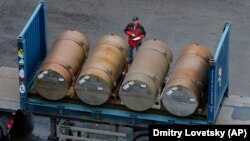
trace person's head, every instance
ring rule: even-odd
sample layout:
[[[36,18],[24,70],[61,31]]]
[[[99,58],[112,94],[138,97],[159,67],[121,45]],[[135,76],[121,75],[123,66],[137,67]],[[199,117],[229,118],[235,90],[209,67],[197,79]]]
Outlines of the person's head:
[[[139,22],[139,18],[136,16],[135,15],[132,19],[132,23],[135,25],[137,25]]]

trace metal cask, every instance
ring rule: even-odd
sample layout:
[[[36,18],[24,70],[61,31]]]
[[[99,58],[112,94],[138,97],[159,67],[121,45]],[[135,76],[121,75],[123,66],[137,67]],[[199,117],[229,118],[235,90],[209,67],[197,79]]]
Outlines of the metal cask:
[[[40,95],[45,98],[49,100],[58,100],[64,98],[72,85],[73,82],[87,55],[89,48],[89,44],[86,36],[77,31],[73,30],[67,30],[60,34],[58,38],[54,41],[53,45],[45,59],[42,64],[35,78],[35,88]]]
[[[212,54],[208,48],[202,45],[196,44],[186,46],[181,55],[178,59],[173,72],[168,83],[165,87],[163,91],[162,103],[167,111],[174,115],[183,117],[188,116],[194,113],[198,107],[201,96],[208,81],[209,64],[209,60],[213,58]]]
[[[140,48],[127,74],[126,75],[121,87],[120,86],[119,95],[121,100],[124,105],[130,109],[136,111],[144,111],[152,107],[155,102],[161,86],[169,69],[170,65],[172,61],[172,52],[166,44],[159,40],[153,39],[155,40],[148,40],[143,43]]]
[[[78,97],[85,103],[91,105],[100,105],[106,102],[109,98],[111,94],[113,89],[117,84],[118,79],[122,73],[126,63],[126,59],[128,55],[128,44],[122,38],[118,36],[113,34],[109,34],[101,38],[93,49],[92,49],[86,62],[83,66],[80,74],[78,78],[75,86]]]

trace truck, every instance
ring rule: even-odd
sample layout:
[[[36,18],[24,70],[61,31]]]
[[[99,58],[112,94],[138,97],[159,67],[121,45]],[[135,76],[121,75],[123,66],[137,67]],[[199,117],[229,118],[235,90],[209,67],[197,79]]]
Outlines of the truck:
[[[6,68],[2,67],[1,66],[0,73],[1,77],[1,81],[5,81],[5,83],[1,83],[0,88],[1,86],[0,96],[1,94],[0,106],[1,104],[0,115],[0,140],[8,140],[10,139],[10,135],[9,133],[11,129],[14,122],[13,117],[14,116],[13,113],[15,113],[19,108],[19,101],[18,96],[13,97],[9,97],[8,93],[10,93],[14,92],[14,93],[18,92],[18,81],[17,77],[12,77],[17,75],[17,69],[14,70],[16,71],[12,71],[8,73],[4,73]],[[10,89],[8,87],[9,84],[13,85],[13,83],[16,87],[17,88],[13,91]],[[12,102],[9,102],[10,101]]]
[[[148,137],[148,130],[149,125],[184,124],[190,125],[197,124],[201,125],[216,124],[220,121],[226,121],[231,124],[235,120],[230,119],[228,108],[239,107],[250,102],[242,97],[232,96],[228,96],[229,86],[229,58],[230,34],[231,22],[225,23],[219,43],[213,59],[209,61],[209,78],[208,89],[204,98],[195,114],[184,118],[174,116],[168,113],[150,112],[136,112],[123,108],[118,108],[110,106],[92,106],[77,102],[73,100],[65,99],[57,101],[50,101],[42,98],[33,92],[34,82],[34,78],[47,53],[46,2],[40,1],[24,28],[17,38],[18,62],[18,68],[1,67],[0,70],[0,114],[5,116],[0,118],[0,125],[3,135],[7,136],[12,124],[16,125],[14,118],[17,111],[24,113],[29,112],[36,115],[45,116],[50,118],[50,133],[48,140],[68,139],[73,140],[99,140],[89,134],[112,136],[119,140],[124,139],[136,140]],[[74,122],[88,122],[97,125],[101,124],[114,126],[113,131],[78,126],[81,124],[74,124]],[[134,130],[132,136],[122,131],[120,127],[128,127]]]

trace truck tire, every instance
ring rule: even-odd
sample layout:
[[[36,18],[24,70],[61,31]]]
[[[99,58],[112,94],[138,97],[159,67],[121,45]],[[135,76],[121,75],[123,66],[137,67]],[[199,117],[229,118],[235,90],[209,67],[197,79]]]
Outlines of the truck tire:
[[[23,137],[23,136],[25,137],[32,133],[34,127],[33,122],[33,115],[30,113],[25,111],[19,110],[18,110],[14,116],[14,126],[13,124],[11,135],[16,138],[19,137]]]
[[[132,135],[131,141],[148,141],[149,139],[149,135],[148,131],[147,131],[141,130],[143,131],[136,131],[133,136]]]
[[[3,131],[1,127],[0,128],[0,141],[11,141],[11,139],[10,134],[8,134],[5,136]]]
[[[2,130],[0,126],[0,140],[2,141],[4,137],[3,131]]]

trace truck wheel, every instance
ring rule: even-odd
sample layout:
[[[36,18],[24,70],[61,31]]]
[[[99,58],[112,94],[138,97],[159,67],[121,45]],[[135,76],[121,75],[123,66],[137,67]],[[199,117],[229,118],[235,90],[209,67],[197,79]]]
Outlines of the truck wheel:
[[[0,140],[2,141],[4,139],[4,135],[2,130],[0,126]]]
[[[19,137],[23,137],[23,136],[25,137],[29,135],[31,133],[32,133],[34,125],[33,127],[33,115],[31,113],[24,111],[18,110],[14,116],[13,121],[14,119],[14,123],[12,129],[12,136]]]
[[[8,134],[4,137],[4,141],[11,141],[11,139],[12,139],[10,134]]]
[[[134,135],[131,140],[132,141],[148,141],[149,139],[148,131],[136,131],[134,134]]]
[[[5,137],[3,131],[0,127],[0,141],[11,141],[10,133],[9,135],[8,133]]]

